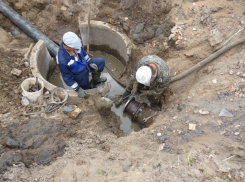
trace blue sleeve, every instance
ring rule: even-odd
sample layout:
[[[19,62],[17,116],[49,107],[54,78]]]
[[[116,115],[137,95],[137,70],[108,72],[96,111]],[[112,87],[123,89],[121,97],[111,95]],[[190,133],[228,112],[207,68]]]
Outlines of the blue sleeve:
[[[57,57],[56,57],[58,65],[60,69],[60,71],[62,75],[62,77],[65,83],[70,87],[77,91],[80,87],[77,82],[76,82],[72,73],[67,65],[63,64],[62,63],[62,57],[57,55]]]

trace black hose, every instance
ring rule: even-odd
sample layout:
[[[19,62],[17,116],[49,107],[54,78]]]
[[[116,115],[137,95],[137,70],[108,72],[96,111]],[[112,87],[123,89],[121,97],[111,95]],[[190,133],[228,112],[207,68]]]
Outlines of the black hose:
[[[212,54],[208,57],[197,64],[189,69],[172,78],[170,82],[171,82],[171,83],[183,78],[193,72],[201,68],[222,54],[229,50],[235,46],[240,44],[244,42],[245,42],[245,36],[239,39],[234,42],[227,45],[216,52]]]
[[[125,84],[118,79],[110,70],[110,69],[105,66],[106,71],[107,71],[116,82],[123,87],[126,88],[127,84]]]
[[[46,36],[25,19],[21,16],[15,11],[1,0],[0,1],[0,12],[3,14],[8,18],[15,24],[20,28],[29,36],[36,42],[40,40],[43,40],[45,43],[51,55],[55,57],[58,52],[59,46],[58,46]]]

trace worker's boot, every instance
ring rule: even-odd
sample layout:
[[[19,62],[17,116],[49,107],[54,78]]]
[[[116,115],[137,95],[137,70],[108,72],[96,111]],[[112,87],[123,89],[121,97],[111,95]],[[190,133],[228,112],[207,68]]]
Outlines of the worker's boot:
[[[120,98],[114,102],[115,106],[118,107],[121,105],[124,100],[124,98],[131,94],[132,93],[126,90]]]
[[[92,72],[92,75],[91,88],[97,88],[99,84],[107,81],[107,78],[103,77],[99,77],[101,76],[101,72]]]

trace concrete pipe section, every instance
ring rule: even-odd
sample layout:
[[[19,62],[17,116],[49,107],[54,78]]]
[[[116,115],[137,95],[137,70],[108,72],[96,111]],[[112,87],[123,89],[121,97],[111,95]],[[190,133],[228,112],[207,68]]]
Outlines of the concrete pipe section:
[[[91,49],[95,49],[104,51],[115,56],[119,61],[125,65],[130,59],[131,55],[132,45],[133,45],[130,40],[126,35],[122,34],[114,29],[114,27],[104,22],[98,21],[92,21],[91,19],[90,24],[91,24],[90,31],[90,38],[89,42]],[[88,40],[87,41],[88,34],[87,36],[88,30],[88,23],[86,22],[80,21],[79,24],[83,45],[87,46]]]
[[[130,60],[132,46],[131,42],[127,36],[118,32],[110,25],[106,23],[99,21],[91,21],[90,34],[90,39],[89,43],[91,49],[103,51],[114,56],[124,65]],[[30,61],[31,68],[32,74],[40,79],[44,82],[44,85],[47,90],[52,91],[56,86],[48,81],[54,70],[57,65],[55,60],[51,56],[43,40],[39,40],[34,47],[31,54]],[[92,89],[88,90],[88,94],[92,95],[99,92],[103,96],[109,91],[110,87],[110,83],[106,82],[106,84],[97,88],[98,89]],[[87,42],[87,22],[79,22],[79,25],[83,44],[86,48]],[[71,90],[67,90],[70,97],[71,96],[78,96],[76,91]]]

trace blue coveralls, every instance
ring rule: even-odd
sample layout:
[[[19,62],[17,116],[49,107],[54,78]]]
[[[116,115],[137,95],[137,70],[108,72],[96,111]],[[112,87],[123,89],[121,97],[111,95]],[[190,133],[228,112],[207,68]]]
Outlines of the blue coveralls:
[[[75,56],[75,54],[67,52],[64,48],[63,45],[63,41],[59,49],[56,59],[58,65],[64,81],[67,85],[77,91],[80,87],[84,89],[90,89],[89,78],[89,73],[95,71],[94,69],[89,66],[89,64],[93,63],[97,65],[98,69],[98,73],[103,71],[105,66],[105,62],[103,58],[90,58],[82,47],[81,48],[80,50],[76,50],[77,56]]]

